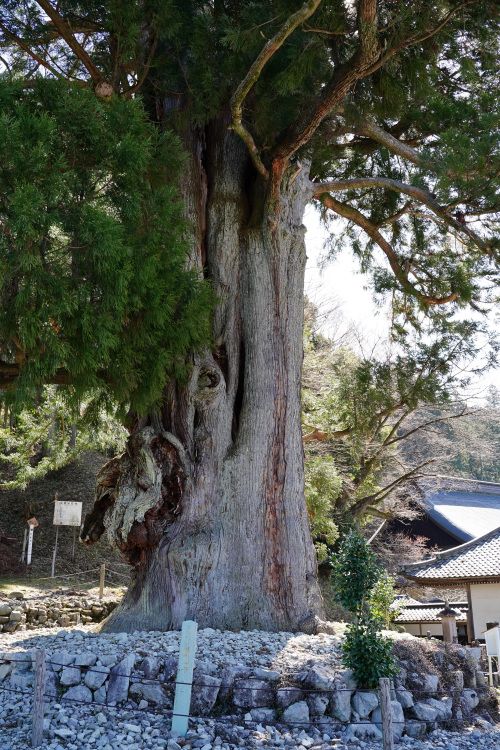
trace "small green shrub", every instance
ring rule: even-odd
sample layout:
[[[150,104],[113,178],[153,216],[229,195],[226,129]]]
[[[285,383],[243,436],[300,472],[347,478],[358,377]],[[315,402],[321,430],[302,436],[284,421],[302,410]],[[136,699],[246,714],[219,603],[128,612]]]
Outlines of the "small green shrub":
[[[372,688],[376,686],[380,677],[394,677],[400,669],[392,653],[392,642],[378,632],[389,616],[387,610],[390,603],[388,575],[384,578],[373,553],[364,539],[357,530],[353,530],[345,539],[333,564],[333,585],[335,599],[353,614],[353,623],[348,626],[343,647],[343,663],[352,670],[357,683],[361,687]],[[377,589],[377,583],[383,577],[381,585]]]
[[[343,663],[352,670],[358,685],[367,688],[376,688],[380,677],[388,677],[392,679],[399,671],[392,653],[392,641],[379,633],[375,622],[371,620],[361,624],[352,624],[347,627],[343,649]]]

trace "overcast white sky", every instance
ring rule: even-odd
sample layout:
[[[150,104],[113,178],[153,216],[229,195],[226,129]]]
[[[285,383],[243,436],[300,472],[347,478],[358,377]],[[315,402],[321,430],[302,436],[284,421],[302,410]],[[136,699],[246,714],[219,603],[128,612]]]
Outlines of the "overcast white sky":
[[[346,319],[352,322],[363,331],[367,338],[378,338],[387,334],[390,324],[387,316],[388,306],[383,311],[376,307],[373,301],[372,292],[369,288],[369,276],[359,273],[359,263],[348,250],[344,250],[333,262],[328,263],[324,269],[320,270],[320,259],[324,254],[325,228],[321,225],[318,213],[310,204],[306,209],[305,222],[307,229],[305,237],[307,252],[307,261],[305,279],[305,292],[310,299],[317,304],[328,304],[330,299],[337,299],[341,304],[341,308]]]

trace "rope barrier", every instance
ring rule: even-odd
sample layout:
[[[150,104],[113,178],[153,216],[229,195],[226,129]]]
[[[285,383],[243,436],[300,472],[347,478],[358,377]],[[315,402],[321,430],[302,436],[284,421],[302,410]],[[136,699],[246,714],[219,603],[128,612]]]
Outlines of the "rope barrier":
[[[82,571],[74,573],[68,574],[62,574],[51,577],[46,577],[38,578],[35,580],[53,580],[57,578],[65,578],[84,575],[88,573],[99,571],[99,568],[94,568],[96,569],[91,569],[86,571]]]

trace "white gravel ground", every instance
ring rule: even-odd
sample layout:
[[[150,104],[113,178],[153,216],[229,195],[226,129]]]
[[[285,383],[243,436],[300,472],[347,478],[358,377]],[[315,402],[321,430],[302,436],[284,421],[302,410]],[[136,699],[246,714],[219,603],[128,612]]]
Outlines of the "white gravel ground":
[[[376,743],[345,741],[334,719],[326,721],[325,725],[289,728],[248,724],[239,717],[229,720],[206,719],[193,722],[186,738],[170,737],[170,719],[161,712],[155,713],[147,709],[143,711],[97,705],[64,705],[53,700],[47,704],[43,750],[151,750],[168,749],[234,750],[238,748],[285,748],[289,750],[343,750],[357,746],[370,750],[381,750],[381,745]],[[207,629],[198,632],[196,657],[198,661],[211,664],[218,670],[228,665],[272,668],[284,674],[296,673],[307,662],[315,661],[335,667],[340,665],[340,637],[330,635],[309,636],[304,634],[249,632],[231,633]],[[75,654],[91,651],[96,654],[109,656],[116,663],[128,653],[134,652],[161,656],[178,654],[180,634],[176,632],[163,633],[99,634],[94,625],[71,630],[51,629],[0,634],[0,651],[7,652],[43,648],[51,655],[63,649]],[[0,750],[26,750],[30,745],[31,721],[31,697],[0,690]],[[420,750],[500,750],[500,728],[489,729],[472,727],[458,732],[436,730],[423,741],[404,737],[400,745]]]

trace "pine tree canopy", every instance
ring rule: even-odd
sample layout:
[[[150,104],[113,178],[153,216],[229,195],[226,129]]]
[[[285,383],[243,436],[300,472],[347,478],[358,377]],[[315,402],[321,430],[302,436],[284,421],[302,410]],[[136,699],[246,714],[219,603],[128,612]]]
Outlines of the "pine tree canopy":
[[[183,158],[174,134],[190,123],[202,130],[220,118],[241,137],[250,152],[256,179],[269,186],[276,206],[284,187],[307,165],[311,197],[332,227],[332,252],[346,242],[372,274],[374,292],[393,296],[394,330],[404,337],[410,324],[447,333],[462,325],[468,308],[479,314],[497,302],[500,151],[499,4],[496,0],[408,1],[396,0],[179,0],[50,2],[6,0],[0,13],[1,83],[0,245],[2,316],[0,325],[1,385],[16,384],[19,399],[27,396],[42,382],[65,382],[76,390],[107,389],[120,402],[132,401],[139,412],[158,397],[167,373],[176,374],[185,353],[208,339],[209,290],[185,270],[184,225],[175,183]]]

